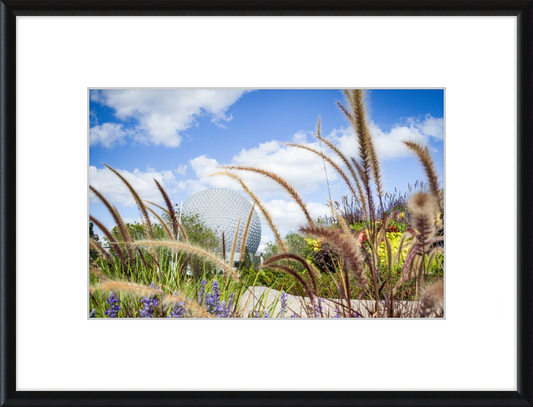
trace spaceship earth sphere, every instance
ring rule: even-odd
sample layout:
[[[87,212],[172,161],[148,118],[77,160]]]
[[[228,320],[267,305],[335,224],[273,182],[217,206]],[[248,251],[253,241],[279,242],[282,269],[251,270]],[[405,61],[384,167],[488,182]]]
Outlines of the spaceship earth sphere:
[[[223,231],[226,245],[226,252],[230,253],[239,220],[240,219],[239,233],[236,252],[239,252],[242,242],[245,227],[252,205],[248,200],[238,193],[231,190],[220,188],[213,188],[200,191],[190,196],[183,204],[183,213],[187,215],[193,215],[197,214],[207,227],[214,231],[221,239]],[[254,208],[246,244],[247,249],[250,254],[255,254],[259,246],[261,238],[261,225],[259,217]]]

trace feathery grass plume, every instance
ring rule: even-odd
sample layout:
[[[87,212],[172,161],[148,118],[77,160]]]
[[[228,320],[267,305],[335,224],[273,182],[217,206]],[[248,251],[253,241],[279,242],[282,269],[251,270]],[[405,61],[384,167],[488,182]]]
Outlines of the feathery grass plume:
[[[316,295],[318,295],[318,288],[316,280],[317,276],[320,277],[320,274],[316,270],[312,269],[311,265],[301,256],[296,254],[290,253],[286,253],[271,257],[264,262],[263,266],[265,267],[271,264],[281,260],[292,260],[296,261],[304,266],[308,272],[310,276]]]
[[[151,223],[146,207],[143,202],[139,195],[133,187],[125,178],[125,177],[116,170],[110,166],[104,163],[105,166],[114,173],[122,180],[129,190],[134,198],[137,205],[143,216],[143,222],[145,222],[146,229],[149,237],[153,239],[153,232]]]
[[[366,201],[365,201],[359,178],[353,166],[345,155],[332,143],[328,140],[321,136],[320,120],[317,127],[317,133],[312,133],[316,138],[328,146],[343,162],[350,172],[358,190],[359,194],[358,196],[354,196],[355,199],[362,204],[365,215],[367,212]]]
[[[376,217],[371,188],[370,185],[370,176],[373,171],[372,164],[371,149],[373,149],[373,144],[370,132],[366,123],[366,119],[364,105],[362,101],[362,90],[345,90],[344,93],[352,109],[350,113],[340,102],[338,105],[348,118],[355,130],[359,144],[359,153],[361,161],[361,166],[357,166],[359,173],[364,185],[367,196],[371,221],[374,222]],[[376,185],[381,183],[377,181],[381,178],[376,178]],[[381,192],[381,185],[379,190]],[[354,163],[356,161],[352,159]],[[379,166],[378,171],[379,174]]]
[[[119,231],[123,239],[123,241],[128,242],[132,241],[131,237],[126,225],[116,207],[109,202],[107,200],[101,193],[92,186],[88,186],[91,190],[104,204],[107,208],[111,214],[117,225]],[[128,246],[127,248],[130,259],[133,260],[134,256],[131,247]]]
[[[432,313],[439,315],[444,308],[444,287],[443,280],[439,280],[432,284],[427,286],[422,289],[421,294],[419,305],[419,317],[428,317]]]
[[[175,240],[175,236],[168,226],[166,222],[152,209],[150,207],[146,207],[148,211],[150,211],[155,217],[164,229],[167,235],[171,240]]]
[[[285,145],[303,149],[311,152],[317,155],[326,161],[334,168],[344,181],[350,190],[354,197],[357,197],[357,194],[349,178],[343,169],[329,157],[323,153],[317,150],[307,146],[298,144],[290,143],[282,143]]]
[[[89,247],[94,250],[97,251],[103,255],[110,263],[114,263],[113,257],[96,241],[95,240],[90,238],[89,241]]]
[[[442,211],[441,201],[441,197],[437,174],[434,167],[434,164],[427,146],[423,146],[419,144],[414,142],[404,141],[403,143],[418,156],[419,160],[424,168],[430,187],[430,189],[434,196],[437,201],[438,206],[440,211]]]
[[[437,211],[437,202],[433,196],[424,192],[418,192],[411,197],[408,202],[407,208],[411,216],[412,222],[416,230],[415,235],[416,240],[409,250],[403,265],[401,276],[395,286],[395,290],[408,279],[414,263],[416,264],[415,257],[418,253],[422,255],[421,267],[425,267],[425,263],[423,260],[427,246],[435,232],[434,222]]]
[[[309,223],[312,225],[313,221],[309,213],[305,204],[295,189],[286,181],[278,175],[272,172],[255,167],[230,165],[230,166],[221,167],[228,170],[238,170],[252,172],[263,175],[271,179],[277,183],[285,189],[291,196],[294,200],[300,207],[304,213]]]
[[[102,270],[98,267],[92,266],[94,265],[89,265],[89,270],[98,277],[103,280],[107,280],[107,277],[103,274]]]
[[[238,240],[240,228],[241,218],[239,218],[234,237],[234,239],[231,250],[229,262],[230,266],[233,266],[234,262],[234,257]]]
[[[382,202],[383,192],[382,188],[380,164],[377,155],[370,130],[367,123],[365,103],[364,102],[364,90],[345,90],[352,108],[352,113],[354,128],[359,136],[361,157],[364,163],[363,157],[368,157],[373,175],[381,207],[382,207]]]
[[[321,238],[338,251],[340,255],[344,258],[350,269],[354,274],[358,280],[361,286],[366,286],[368,282],[365,274],[364,261],[360,252],[360,246],[357,242],[356,244],[339,230],[317,226],[310,226],[299,229],[302,233]]]
[[[184,241],[188,241],[188,237],[186,232],[181,222],[178,221],[177,225],[182,237]],[[170,215],[169,211],[165,208],[157,204],[150,201],[145,201],[145,202],[158,208],[162,210],[166,215],[170,217]]]
[[[99,228],[100,228],[107,238],[108,239],[111,246],[114,250],[118,257],[120,261],[124,264],[125,260],[125,257],[123,252],[119,244],[116,239],[110,231],[97,219],[94,216],[90,215],[90,220]]]
[[[259,199],[248,187],[239,176],[230,172],[226,171],[222,171],[211,174],[211,176],[222,175],[227,176],[237,181],[245,191],[252,199],[258,207],[262,213],[265,218],[275,237],[277,243],[283,252],[287,252],[286,246],[281,237],[277,228],[274,223],[270,214],[266,208]]]
[[[395,285],[394,294],[402,284],[407,281],[411,273],[412,269],[413,260],[418,251],[418,244],[413,244],[409,250],[403,265],[400,278]]]
[[[361,248],[361,245],[356,237],[352,232],[352,231],[343,217],[337,212],[336,214],[336,218],[344,234],[345,239],[354,247],[359,248]],[[363,232],[359,231],[358,234]],[[362,262],[362,256],[360,256]]]
[[[416,235],[422,250],[428,244],[429,240],[435,234],[435,221],[437,214],[438,207],[436,199],[430,194],[423,192],[418,192],[410,198],[407,204],[407,208],[411,217],[413,225],[417,231]]]
[[[208,251],[202,248],[185,243],[174,241],[172,241],[138,240],[132,243],[133,245],[151,247],[162,247],[175,248],[184,252],[201,257],[210,262],[222,268],[230,277],[239,282],[240,281],[239,277],[230,266],[215,254]]]
[[[240,250],[240,260],[242,264],[244,253],[245,253],[247,237],[248,237],[249,229],[254,212],[255,204],[253,204],[249,213],[245,227],[242,239]]]
[[[352,232],[350,228],[343,217],[338,213],[336,213],[336,217],[339,224],[340,225],[345,237],[353,247],[361,248],[359,251],[359,253],[363,252],[367,258],[367,262],[370,269],[374,285],[374,289],[377,300],[379,298],[378,285],[378,280],[379,278],[374,266],[375,262],[371,260],[369,254],[361,245],[356,237]],[[362,231],[359,231],[358,234],[362,233]],[[362,267],[364,268],[364,264]]]
[[[97,291],[107,291],[120,292],[130,294],[137,296],[151,296],[160,294],[164,294],[162,290],[155,288],[134,283],[127,282],[121,281],[107,280],[93,286]]]
[[[173,206],[171,201],[167,193],[159,182],[154,178],[154,182],[155,182],[167,206],[168,212],[167,212],[170,218],[173,229],[174,235],[174,239],[176,239],[178,234],[178,223],[179,223]]]
[[[368,183],[369,184],[368,174],[366,174],[363,168],[355,159],[356,158],[351,157],[351,162],[352,160],[353,165],[356,169],[362,181],[365,186],[365,190]]]
[[[109,292],[109,291],[126,293],[138,296],[151,297],[155,295],[162,295],[164,304],[171,304],[181,302],[185,303],[185,309],[192,311],[199,317],[210,317],[206,310],[195,302],[178,293],[175,295],[164,294],[164,292],[159,289],[133,283],[118,281],[107,280],[94,286],[90,286],[90,292],[101,291]]]
[[[337,105],[345,115],[351,123],[355,120],[354,119],[352,115],[341,102],[337,101],[336,103]]]

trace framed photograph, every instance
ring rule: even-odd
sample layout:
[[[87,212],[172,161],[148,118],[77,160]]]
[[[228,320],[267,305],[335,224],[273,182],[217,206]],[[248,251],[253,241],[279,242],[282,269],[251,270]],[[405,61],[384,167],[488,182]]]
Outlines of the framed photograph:
[[[390,405],[525,406],[533,404],[532,315],[531,237],[531,171],[533,6],[526,1],[340,1],[336,2],[26,1],[1,2],[1,166],[0,170],[1,382],[0,405],[147,405]]]

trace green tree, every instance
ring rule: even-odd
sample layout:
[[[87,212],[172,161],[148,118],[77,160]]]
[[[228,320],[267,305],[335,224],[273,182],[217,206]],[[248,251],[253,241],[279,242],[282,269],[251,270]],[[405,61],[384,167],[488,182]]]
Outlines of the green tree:
[[[292,253],[297,254],[305,258],[312,253],[312,249],[308,245],[306,239],[300,234],[296,232],[290,231],[285,235],[284,241],[287,247],[288,252]],[[265,246],[264,254],[264,258],[267,259],[271,257],[282,253],[278,245],[274,242],[268,242]]]
[[[208,228],[198,215],[183,215],[181,219],[181,223],[187,234],[189,243],[210,251],[220,254],[220,240],[215,232]],[[209,272],[214,271],[214,267],[209,263],[202,259],[198,259],[192,256],[184,254],[181,258],[181,265],[184,270],[187,265],[190,265],[194,274],[201,275],[205,271]],[[143,224],[138,222],[125,224],[133,241],[144,240],[148,238]],[[155,240],[167,240],[168,236],[165,231],[164,227],[158,223],[152,223],[152,231]],[[170,258],[172,251],[169,249],[158,249],[160,258],[167,256]],[[112,234],[119,242],[123,239],[116,225],[112,230]],[[167,222],[170,229],[172,230],[170,223],[165,213],[161,217]],[[105,239],[108,246],[109,246],[109,240]],[[183,242],[182,235],[179,240]]]

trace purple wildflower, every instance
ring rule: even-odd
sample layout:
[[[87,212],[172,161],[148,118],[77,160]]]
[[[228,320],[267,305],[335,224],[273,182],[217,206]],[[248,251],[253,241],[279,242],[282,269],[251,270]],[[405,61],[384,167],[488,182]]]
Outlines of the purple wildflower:
[[[170,318],[184,318],[188,316],[186,310],[185,306],[185,302],[183,301],[184,302],[179,302],[173,305],[173,306],[168,316]],[[174,296],[177,296],[178,292],[174,292]]]
[[[198,302],[201,306],[204,300],[204,295],[206,283],[207,283],[205,279],[203,279],[200,284],[200,289],[198,293]]]
[[[300,316],[295,313],[293,313],[290,318],[300,318]]]
[[[226,318],[230,317],[231,310],[233,305],[234,295],[235,294],[231,292],[229,300],[227,304],[223,301],[216,305],[214,311],[215,316],[219,317]]]
[[[174,318],[184,318],[186,317],[185,302],[179,302],[175,304],[170,312],[170,313],[169,317]]]
[[[158,299],[154,296],[155,297],[143,297],[141,300],[142,305],[140,309],[139,310],[139,316],[142,318],[153,318],[154,316],[154,312],[155,308],[159,305]],[[155,288],[155,283],[152,282],[150,286],[151,288]]]
[[[322,313],[322,299],[320,298],[314,300],[314,308],[312,305],[308,305],[308,309],[310,314],[311,314],[315,313],[317,318],[321,318],[323,316]]]
[[[217,280],[215,278],[212,283],[211,293],[206,296],[205,300],[205,304],[207,311],[211,313],[215,313],[215,311],[220,305],[220,295],[221,295]]]
[[[281,306],[280,313],[279,317],[284,319],[287,308],[288,294],[285,292],[283,290],[280,296],[280,302]]]
[[[226,318],[229,317],[233,306],[234,299],[234,295],[233,291],[230,295],[230,296],[226,309],[224,317]]]
[[[109,304],[109,309],[105,310],[105,315],[109,318],[116,318],[118,313],[121,309],[120,300],[121,299],[112,292],[110,292],[109,298],[106,300],[107,304]]]
[[[252,318],[269,318],[271,317],[269,312],[266,310],[264,310],[263,315],[262,317],[261,316],[261,312],[259,311],[255,311],[254,310]]]

